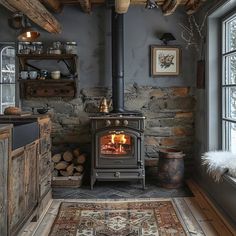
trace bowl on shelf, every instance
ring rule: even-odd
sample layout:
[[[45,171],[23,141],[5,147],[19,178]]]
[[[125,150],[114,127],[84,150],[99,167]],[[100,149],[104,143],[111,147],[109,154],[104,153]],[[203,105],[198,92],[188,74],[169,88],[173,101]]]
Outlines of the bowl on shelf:
[[[29,74],[28,71],[21,71],[20,74],[20,78],[23,79],[28,79]]]
[[[49,108],[48,108],[42,107],[44,108],[37,108],[37,112],[40,114],[46,114],[48,112]]]
[[[51,74],[51,78],[54,79],[60,79],[61,74],[60,71],[52,71]]]
[[[29,75],[30,79],[36,79],[38,75],[37,71],[29,71]]]

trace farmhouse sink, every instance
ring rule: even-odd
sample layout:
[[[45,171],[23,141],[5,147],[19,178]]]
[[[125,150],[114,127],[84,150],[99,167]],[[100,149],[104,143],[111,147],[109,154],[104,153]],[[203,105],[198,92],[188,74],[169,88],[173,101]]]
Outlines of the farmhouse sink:
[[[18,148],[22,147],[38,139],[39,137],[39,127],[37,122],[27,122],[29,123],[23,122],[10,122],[13,123],[12,140],[12,149],[14,150]]]

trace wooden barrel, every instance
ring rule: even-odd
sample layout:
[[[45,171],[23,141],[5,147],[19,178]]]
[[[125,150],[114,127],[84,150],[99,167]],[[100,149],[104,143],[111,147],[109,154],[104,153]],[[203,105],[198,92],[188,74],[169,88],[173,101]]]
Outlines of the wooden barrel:
[[[170,188],[178,188],[182,186],[183,185],[184,175],[184,162],[183,157],[186,155],[182,153],[184,152],[174,149],[164,149],[159,152],[158,173],[157,175],[158,183],[161,187]]]

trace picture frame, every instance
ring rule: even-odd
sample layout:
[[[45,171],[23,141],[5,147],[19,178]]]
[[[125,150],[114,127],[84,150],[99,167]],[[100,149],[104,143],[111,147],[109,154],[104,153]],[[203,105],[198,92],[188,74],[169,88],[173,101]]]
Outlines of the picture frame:
[[[180,74],[180,67],[181,51],[179,47],[173,46],[169,46],[151,45],[151,75],[152,77],[161,76],[176,76]]]

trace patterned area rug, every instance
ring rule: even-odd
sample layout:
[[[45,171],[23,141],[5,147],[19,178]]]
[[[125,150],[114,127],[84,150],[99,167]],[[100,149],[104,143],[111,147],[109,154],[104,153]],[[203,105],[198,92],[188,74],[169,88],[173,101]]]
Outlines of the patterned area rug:
[[[102,201],[73,203],[65,202],[61,203],[58,214],[51,229],[50,236],[127,236],[170,236],[179,236],[186,235],[185,231],[177,215],[173,202],[170,200],[145,200],[140,201]]]

